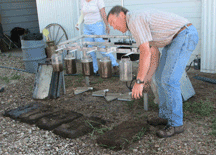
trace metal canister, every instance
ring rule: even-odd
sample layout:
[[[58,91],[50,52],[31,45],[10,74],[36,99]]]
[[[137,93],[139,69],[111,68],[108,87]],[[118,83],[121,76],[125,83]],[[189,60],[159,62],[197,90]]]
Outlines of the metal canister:
[[[63,55],[59,54],[55,53],[57,54],[52,54],[51,60],[52,62],[53,71],[55,72],[59,72],[63,71],[63,67],[62,56]]]
[[[111,61],[108,57],[104,57],[100,59],[99,64],[99,73],[102,79],[103,78],[108,78],[112,77],[112,66]]]
[[[52,54],[54,54],[56,49],[57,49],[57,47],[54,42],[55,41],[47,41],[46,44],[47,44],[46,51],[47,54],[47,58],[51,58]]]
[[[132,81],[132,60],[131,62],[130,57],[126,56],[122,56],[121,60],[120,60],[119,64],[120,68],[119,66],[120,72],[120,80],[125,82],[130,81]]]
[[[77,72],[76,63],[76,59],[73,55],[69,53],[68,56],[67,54],[64,60],[65,60],[66,69],[66,73],[69,74],[75,74]]]
[[[84,76],[90,76],[94,74],[93,69],[93,61],[91,57],[89,56],[84,56],[81,61],[82,65],[82,72]]]

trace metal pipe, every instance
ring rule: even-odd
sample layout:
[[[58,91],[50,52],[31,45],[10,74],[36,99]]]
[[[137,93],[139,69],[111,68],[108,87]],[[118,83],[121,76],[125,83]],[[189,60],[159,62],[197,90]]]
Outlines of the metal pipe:
[[[144,110],[148,111],[148,94],[147,93],[143,93],[144,106]]]
[[[132,37],[128,35],[83,35],[84,38],[122,38],[129,39]]]

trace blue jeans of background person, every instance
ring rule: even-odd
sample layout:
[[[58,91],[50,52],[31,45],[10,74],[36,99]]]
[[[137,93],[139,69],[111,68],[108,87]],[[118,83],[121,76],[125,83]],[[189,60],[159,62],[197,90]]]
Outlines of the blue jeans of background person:
[[[102,22],[98,22],[94,24],[84,24],[84,34],[87,35],[104,35],[106,34],[105,31],[104,23]],[[104,53],[106,52],[101,52],[101,53],[103,57],[107,57],[107,55],[110,59],[112,63],[112,66],[119,66],[119,65],[116,60],[113,54],[112,53],[106,54]],[[93,64],[94,72],[96,73],[98,70],[98,65],[97,61],[96,54],[95,52],[91,52],[90,54],[93,60]],[[105,41],[101,38],[85,38],[85,41],[92,42],[103,42]],[[92,45],[87,46],[90,47],[92,47]],[[103,45],[102,47],[104,47]]]
[[[155,74],[156,76],[156,81],[158,85],[159,101],[160,99],[159,108],[159,118],[163,118],[168,120],[168,125],[173,126],[183,126],[183,103],[181,93],[180,84],[180,80],[188,62],[191,55],[197,44],[199,39],[197,31],[195,27],[192,25],[180,32],[177,36],[169,45],[165,46],[162,52],[162,56],[161,56],[159,65]]]

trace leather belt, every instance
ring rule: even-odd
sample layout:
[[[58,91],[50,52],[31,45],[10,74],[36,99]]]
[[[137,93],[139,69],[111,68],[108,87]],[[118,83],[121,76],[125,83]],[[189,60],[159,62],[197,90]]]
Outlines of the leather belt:
[[[192,25],[192,23],[191,23],[187,24],[187,25],[182,27],[174,36],[173,39],[175,39],[180,32],[184,30],[188,27]]]

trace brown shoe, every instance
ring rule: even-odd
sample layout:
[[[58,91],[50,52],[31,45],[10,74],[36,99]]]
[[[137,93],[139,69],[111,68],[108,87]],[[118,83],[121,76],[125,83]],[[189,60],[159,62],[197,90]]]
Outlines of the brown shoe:
[[[175,127],[171,126],[167,126],[162,130],[157,131],[156,134],[158,137],[163,138],[170,137],[176,134],[178,134],[184,132],[184,130],[185,130],[183,125],[181,126]]]
[[[168,122],[167,119],[165,119],[158,117],[151,117],[149,116],[147,120],[147,123],[151,125],[157,126],[158,125],[167,125]]]

